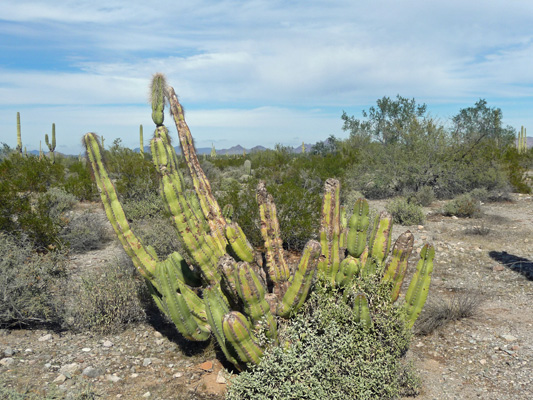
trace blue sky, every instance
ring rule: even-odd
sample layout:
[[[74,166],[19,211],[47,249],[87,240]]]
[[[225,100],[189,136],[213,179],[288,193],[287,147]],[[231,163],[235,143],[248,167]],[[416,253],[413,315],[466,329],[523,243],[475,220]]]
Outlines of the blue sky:
[[[533,127],[533,2],[529,0],[484,1],[452,0],[390,0],[356,1],[275,0],[237,1],[161,0],[150,6],[147,1],[86,0],[0,1],[0,142],[16,146],[16,111],[21,113],[23,145],[36,150],[55,122],[57,134],[57,150],[71,154],[79,154],[81,135],[92,130],[104,136],[108,145],[119,136],[127,147],[138,147],[139,124],[144,124],[145,144],[153,127],[147,89],[152,73],[163,72],[178,94],[187,112],[186,117],[198,147],[226,148],[238,144],[248,147],[260,144],[271,148],[278,143],[291,146],[323,140],[329,136],[346,137],[340,116],[343,110],[358,117],[380,97],[401,95],[427,104],[430,114],[445,122],[462,108],[471,106],[482,97],[492,106],[502,108],[505,125]],[[167,115],[167,126],[176,132]]]

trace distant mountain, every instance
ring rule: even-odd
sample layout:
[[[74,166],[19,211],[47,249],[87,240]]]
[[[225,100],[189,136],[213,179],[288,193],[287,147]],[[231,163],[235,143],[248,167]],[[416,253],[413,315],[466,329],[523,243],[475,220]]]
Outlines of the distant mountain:
[[[260,145],[247,149],[240,145],[236,145],[227,149],[215,149],[217,155],[242,155],[244,151],[247,154],[269,150],[269,149],[265,147]],[[201,155],[205,154],[210,155],[212,150],[209,146],[204,148],[196,148],[197,154]],[[291,148],[293,153],[300,154],[302,149],[300,145],[295,147]],[[306,153],[312,149],[313,145],[309,144],[305,144]],[[181,150],[180,146],[174,146],[175,150],[177,154],[181,154]],[[150,152],[150,147],[145,145],[144,150],[146,152]],[[138,147],[133,150],[136,152],[140,152],[140,148]]]

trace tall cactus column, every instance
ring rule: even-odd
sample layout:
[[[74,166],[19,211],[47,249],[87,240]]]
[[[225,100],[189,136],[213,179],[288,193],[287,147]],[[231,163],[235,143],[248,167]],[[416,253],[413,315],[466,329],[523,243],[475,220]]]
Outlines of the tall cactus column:
[[[21,155],[23,150],[23,149],[21,137],[21,127],[20,116],[20,112],[17,112],[17,144],[16,149]]]
[[[52,159],[52,162],[55,163],[55,154],[56,142],[56,138],[55,123],[53,123],[52,126],[52,138],[50,143],[49,139],[48,134],[45,134],[45,142],[50,151],[50,155]]]

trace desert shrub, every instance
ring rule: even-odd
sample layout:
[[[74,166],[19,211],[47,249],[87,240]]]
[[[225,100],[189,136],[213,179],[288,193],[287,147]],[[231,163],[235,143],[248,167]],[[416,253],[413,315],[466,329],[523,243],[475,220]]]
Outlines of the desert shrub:
[[[168,215],[165,210],[163,201],[157,190],[153,192],[147,192],[140,198],[132,198],[126,199],[122,202],[124,211],[129,221],[132,221],[157,217],[163,217]]]
[[[483,202],[487,201],[489,198],[489,192],[487,189],[483,188],[477,188],[469,192],[469,194],[473,199],[478,201]]]
[[[408,347],[410,334],[403,321],[400,308],[390,305],[390,288],[368,280],[357,289],[364,289],[371,300],[374,326],[368,330],[355,320],[351,305],[344,301],[341,294],[330,288],[320,286],[312,293],[303,310],[280,331],[280,341],[284,346],[274,346],[267,351],[260,364],[234,378],[228,389],[226,399],[330,399],[393,399],[403,393],[401,385],[406,384],[405,389],[412,391],[416,381],[411,370],[405,367],[402,358]]]
[[[181,244],[178,234],[170,218],[158,217],[154,217],[141,220],[138,220],[132,223],[132,228],[138,237],[147,245],[152,246],[160,259],[163,259],[175,251],[179,251],[185,257],[186,252]]]
[[[64,254],[60,252],[38,253],[34,252],[34,245],[28,240],[0,232],[0,326],[25,326],[39,324],[52,324],[58,322],[54,293],[64,278],[66,265]]]
[[[76,161],[67,167],[69,172],[63,186],[65,191],[75,196],[80,201],[86,200],[91,201],[97,199],[98,193],[94,180],[92,179],[90,169],[86,162]]]
[[[75,253],[82,253],[100,248],[105,243],[111,240],[111,235],[107,227],[107,221],[103,215],[89,212],[84,213],[74,216],[62,230],[60,234],[61,240]]]
[[[51,187],[46,193],[46,201],[48,208],[50,217],[55,218],[59,218],[67,211],[71,210],[77,202],[77,198],[73,195],[58,187]]]
[[[101,269],[87,269],[81,274],[79,282],[73,282],[68,286],[67,297],[63,311],[63,317],[66,328],[78,331],[94,330],[103,333],[108,333],[120,331],[128,324],[143,321],[145,317],[143,302],[147,297],[145,284],[129,260],[124,257],[108,263]]]
[[[431,205],[435,199],[435,194],[434,189],[430,186],[422,186],[422,187],[418,189],[414,195],[414,198],[417,203],[418,204],[424,207],[427,207]]]
[[[454,293],[450,299],[429,299],[415,325],[415,330],[418,335],[427,335],[448,323],[465,318],[469,318],[475,316],[479,309],[481,302],[481,298],[478,294],[471,292],[463,292],[459,293]]]
[[[443,214],[449,216],[466,217],[464,218],[478,217],[481,213],[481,208],[479,200],[475,199],[469,194],[463,194],[445,204],[443,210]]]
[[[387,204],[386,209],[393,217],[394,222],[403,225],[415,225],[422,224],[425,219],[425,215],[421,207],[414,203],[410,202],[406,199],[402,197],[399,197],[392,200]]]

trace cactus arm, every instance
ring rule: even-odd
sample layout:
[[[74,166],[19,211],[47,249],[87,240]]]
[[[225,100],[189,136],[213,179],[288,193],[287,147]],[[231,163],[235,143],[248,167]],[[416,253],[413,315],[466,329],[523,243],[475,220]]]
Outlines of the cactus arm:
[[[340,264],[340,250],[339,246],[340,236],[340,184],[338,180],[329,178],[325,183],[321,221],[320,234],[320,241],[322,249],[322,258],[318,266],[319,273],[323,274],[330,282],[334,283]]]
[[[22,149],[23,149],[21,137],[21,127],[20,116],[20,112],[17,112],[17,145],[16,150],[20,153],[22,154]]]
[[[253,249],[239,225],[235,223],[226,224],[225,233],[232,250],[239,259],[250,263],[254,261],[254,254]]]
[[[226,357],[226,359],[236,366],[240,370],[242,369],[236,353],[232,346],[227,341],[223,329],[223,320],[225,315],[230,313],[230,307],[228,302],[224,295],[221,291],[220,286],[210,286],[205,289],[203,293],[207,318],[213,333],[219,345]]]
[[[263,354],[261,347],[257,344],[257,340],[253,334],[250,324],[242,313],[233,311],[228,314],[226,314],[223,320],[223,331],[227,341],[230,343],[237,353],[242,362],[249,363],[258,364]]]
[[[408,327],[411,328],[414,324],[420,313],[426,301],[431,280],[431,276],[433,269],[433,261],[435,253],[434,247],[426,243],[422,249],[420,255],[421,258],[418,263],[415,274],[414,274],[407,291],[405,299],[405,304],[408,320]]]
[[[143,131],[143,126],[141,123],[139,130],[140,148],[140,154],[143,158],[144,156],[144,148]]]
[[[267,324],[267,338],[275,339],[277,335],[277,327],[276,322],[270,310],[270,306],[265,299],[265,288],[257,275],[247,262],[241,262],[237,264],[236,275],[235,273],[237,291],[244,305],[245,314],[249,317],[255,328],[264,319]]]
[[[396,301],[399,295],[405,276],[408,264],[408,260],[411,254],[413,248],[414,238],[410,231],[406,231],[398,237],[393,247],[392,256],[385,269],[385,272],[382,281],[393,282],[391,297],[392,302]]]
[[[114,229],[124,249],[133,262],[136,267],[145,278],[152,279],[156,268],[156,260],[149,253],[143,245],[140,239],[136,237],[130,227],[123,210],[120,204],[116,190],[107,173],[102,160],[102,150],[95,133],[88,133],[83,137],[83,142],[87,151],[87,155],[99,190],[106,214]]]
[[[183,109],[172,87],[168,87],[167,94],[170,104],[170,109],[176,125],[183,155],[189,168],[195,190],[197,194],[203,213],[209,224],[212,234],[217,238],[216,242],[220,247],[223,252],[225,248],[225,241],[224,228],[226,224],[219,205],[213,195],[210,184],[198,160],[191,133],[185,120]]]
[[[347,237],[348,231],[347,216],[346,209],[343,205],[340,208],[340,238],[339,242],[340,252],[341,256],[345,254],[345,251],[347,247]]]
[[[277,218],[276,207],[272,197],[268,192],[264,182],[260,182],[257,188],[256,197],[259,207],[261,223],[261,233],[263,238],[266,251],[265,257],[270,278],[278,287],[288,280],[290,275],[288,266],[285,260],[283,251],[282,242],[280,235],[279,223]]]
[[[363,326],[365,330],[369,329],[373,326],[373,322],[370,313],[367,297],[363,293],[359,293],[355,297],[353,309],[355,317],[356,322],[360,322]]]
[[[311,240],[306,244],[298,266],[293,276],[289,279],[289,284],[286,291],[277,307],[276,315],[286,318],[299,309],[304,304],[314,279],[317,269],[317,261],[320,255],[321,247],[317,241]]]
[[[349,221],[349,229],[347,239],[347,247],[349,254],[354,257],[359,258],[363,252],[366,246],[367,237],[369,222],[369,208],[368,203],[365,199],[361,198],[355,202],[353,213]]]
[[[358,273],[360,269],[360,260],[350,255],[348,255],[341,263],[338,272],[336,276],[336,283],[341,287],[346,287],[350,285],[354,278]]]
[[[200,341],[207,340],[211,334],[208,325],[195,316],[191,311],[184,295],[180,291],[180,284],[173,267],[172,263],[161,263],[156,270],[156,276],[154,282],[154,286],[161,295],[162,303],[164,307],[163,311],[169,316],[178,329],[187,339]],[[199,304],[204,305],[200,300]]]
[[[380,266],[389,253],[391,242],[391,236],[393,221],[392,217],[387,211],[383,211],[376,217],[376,221],[371,237],[369,247],[370,255]]]

